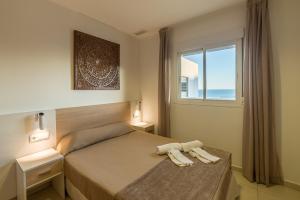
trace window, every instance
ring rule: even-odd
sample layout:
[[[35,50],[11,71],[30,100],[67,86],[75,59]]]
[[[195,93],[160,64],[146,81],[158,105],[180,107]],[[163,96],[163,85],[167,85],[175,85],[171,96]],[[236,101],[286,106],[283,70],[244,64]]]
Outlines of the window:
[[[240,95],[240,88],[238,76],[241,71],[241,46],[239,42],[212,48],[204,48],[200,50],[180,53],[179,78],[178,76],[179,84],[179,89],[178,93],[179,99],[190,100],[213,101],[219,101],[234,102],[238,100]]]

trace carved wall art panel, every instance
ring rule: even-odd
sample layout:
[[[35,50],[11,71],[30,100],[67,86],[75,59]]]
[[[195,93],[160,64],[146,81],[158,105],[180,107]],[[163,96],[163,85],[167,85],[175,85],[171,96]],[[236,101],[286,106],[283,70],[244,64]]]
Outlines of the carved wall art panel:
[[[74,31],[74,90],[120,90],[120,45],[106,40],[77,31]]]

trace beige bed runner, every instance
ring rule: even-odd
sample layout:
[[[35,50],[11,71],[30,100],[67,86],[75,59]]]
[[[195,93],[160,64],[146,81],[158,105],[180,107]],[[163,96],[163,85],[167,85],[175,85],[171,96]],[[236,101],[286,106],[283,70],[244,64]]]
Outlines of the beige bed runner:
[[[163,161],[143,176],[125,188],[117,194],[115,199],[120,200],[187,200],[214,200],[218,190],[220,190],[221,194],[219,194],[219,200],[226,198],[227,188],[229,184],[231,173],[228,169],[231,163],[230,154],[223,151],[212,149],[206,149],[211,153],[218,156],[223,159],[214,164],[205,164],[196,159],[192,159],[194,163],[192,166],[186,167],[178,167],[168,159]]]

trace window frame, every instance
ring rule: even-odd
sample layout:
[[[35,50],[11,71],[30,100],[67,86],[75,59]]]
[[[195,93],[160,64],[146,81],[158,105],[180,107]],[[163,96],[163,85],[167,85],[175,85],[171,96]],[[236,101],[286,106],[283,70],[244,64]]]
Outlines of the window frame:
[[[218,43],[211,45],[203,45],[199,48],[192,49],[188,50],[180,51],[177,52],[176,65],[176,98],[175,103],[182,104],[194,104],[198,105],[219,106],[225,107],[230,106],[235,107],[239,107],[243,105],[242,88],[242,58],[243,60],[242,38],[237,40],[230,41],[228,42]],[[195,52],[203,52],[205,55],[207,50],[220,48],[230,46],[235,44],[236,48],[236,76],[235,74],[236,80],[235,82],[236,86],[236,100],[226,100],[206,99],[205,91],[203,95],[203,99],[197,98],[181,98],[181,88],[180,84],[181,68],[181,57],[183,54],[187,54]],[[206,54],[203,60],[203,90],[206,90],[206,83],[207,85],[206,76]]]

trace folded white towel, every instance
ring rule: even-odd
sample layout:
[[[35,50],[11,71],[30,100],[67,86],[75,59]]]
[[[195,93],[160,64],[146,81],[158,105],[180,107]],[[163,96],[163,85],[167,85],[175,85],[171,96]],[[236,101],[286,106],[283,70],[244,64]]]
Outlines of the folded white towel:
[[[194,148],[191,150],[200,156],[208,160],[213,162],[214,163],[220,160],[220,158],[216,156],[214,156],[210,154],[206,151],[198,147],[196,148]]]
[[[206,159],[202,157],[198,154],[192,151],[189,152],[189,153],[192,157],[196,158],[202,162],[206,164],[212,163],[211,162],[211,161]]]
[[[168,156],[173,163],[180,167],[182,167],[186,166],[186,165],[177,160],[171,153],[168,153]]]
[[[168,144],[157,146],[157,154],[161,155],[166,154],[172,149],[182,150],[182,148],[180,144],[178,143],[170,143]]]
[[[182,148],[184,152],[188,152],[192,149],[198,147],[202,147],[203,145],[203,143],[198,140],[194,140],[194,141],[187,142],[185,143],[181,143]]]
[[[172,149],[168,151],[168,155],[172,162],[173,162],[177,165],[182,167],[183,166],[189,166],[193,164],[193,161],[192,161],[185,156],[177,149]]]

